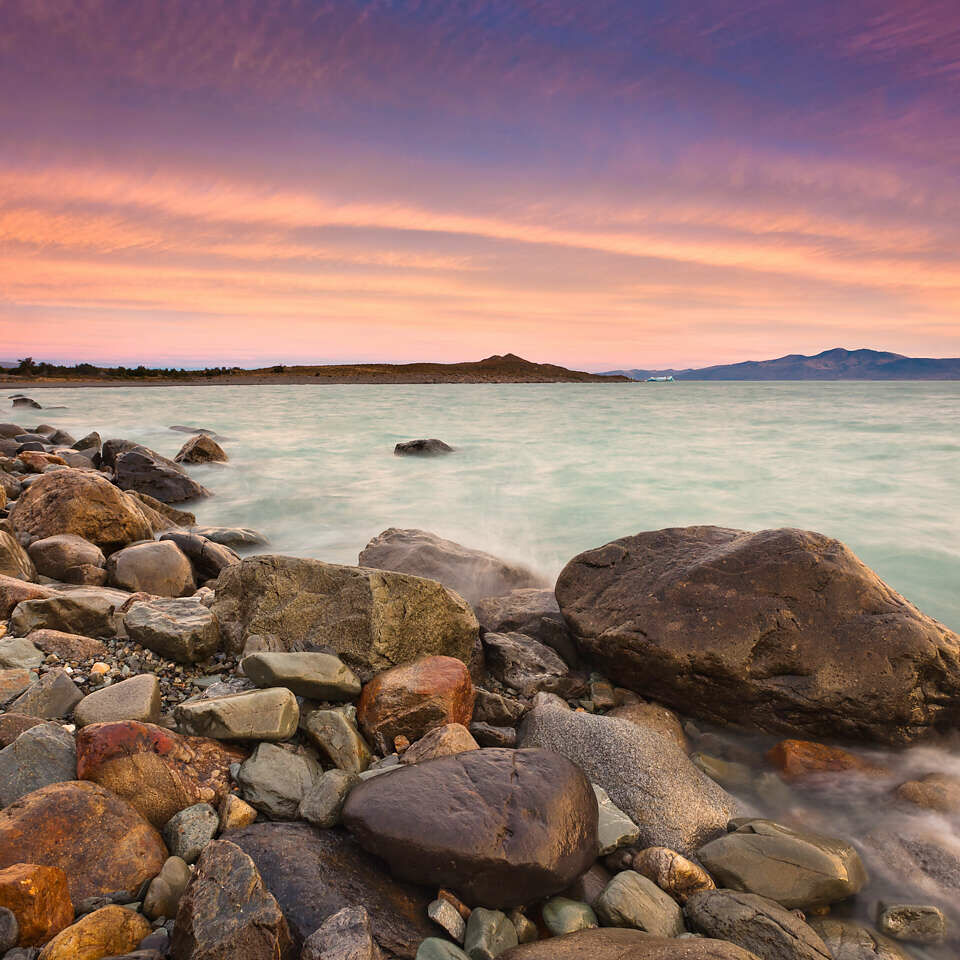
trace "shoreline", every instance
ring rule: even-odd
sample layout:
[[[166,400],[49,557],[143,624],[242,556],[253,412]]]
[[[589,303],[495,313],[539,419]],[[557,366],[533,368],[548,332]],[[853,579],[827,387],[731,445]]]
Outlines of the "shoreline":
[[[128,381],[86,379],[82,380],[41,380],[31,381],[0,379],[0,387],[7,389],[19,388],[25,390],[71,387],[85,388],[106,387],[166,387],[189,386],[259,386],[282,385],[321,386],[332,385],[442,385],[485,384],[490,385],[551,384],[632,383],[641,382],[619,377],[599,377],[595,380],[557,379],[526,379],[506,378],[502,379],[470,377],[456,378],[404,378],[338,377],[320,378],[309,376],[276,375],[272,376],[196,378],[153,380],[132,379]]]

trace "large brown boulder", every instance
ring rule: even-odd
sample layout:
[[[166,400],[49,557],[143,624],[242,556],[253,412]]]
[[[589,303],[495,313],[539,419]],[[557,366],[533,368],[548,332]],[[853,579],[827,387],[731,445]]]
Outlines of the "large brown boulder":
[[[840,542],[815,533],[788,528],[751,533],[706,525],[649,532],[618,540],[574,558],[561,573],[556,590],[561,609],[583,650],[616,682],[686,713],[714,722],[744,724],[766,730],[835,738],[839,736],[894,743],[914,740],[936,728],[954,726],[960,721],[960,638],[894,592]]]
[[[395,571],[438,581],[458,593],[473,605],[485,597],[505,595],[516,588],[545,587],[545,580],[525,567],[509,563],[482,551],[466,547],[423,530],[389,528],[370,541],[359,556],[359,566]]]
[[[130,805],[112,793],[93,783],[70,781],[50,785],[27,795],[0,812],[0,869],[24,862],[61,868],[67,876],[73,902],[122,890],[136,892],[144,881],[158,875],[167,857],[167,850],[159,833]]]
[[[102,475],[91,471],[62,470],[44,475],[23,492],[10,514],[10,520],[16,533],[28,534],[35,538],[43,538],[68,533],[81,537],[108,552],[133,542],[151,537],[153,531],[137,502],[127,496]]]
[[[480,626],[465,600],[437,582],[401,574],[325,563],[317,560],[264,555],[248,558],[223,570],[219,577],[213,609],[229,650],[240,653],[249,639],[255,638],[258,650],[291,651],[332,647],[364,683],[382,670],[429,655],[449,655],[469,663]]]
[[[351,790],[343,809],[343,823],[364,847],[387,861],[395,877],[431,887],[450,887],[472,904],[493,907],[521,905],[562,891],[596,860],[598,811],[595,793],[583,772],[563,757],[545,750],[490,749],[474,750],[413,765],[368,780]]]
[[[732,943],[710,939],[685,939],[652,937],[638,930],[617,928],[602,928],[581,931],[576,933],[520,945],[500,954],[500,960],[606,960],[758,960],[756,955]]]

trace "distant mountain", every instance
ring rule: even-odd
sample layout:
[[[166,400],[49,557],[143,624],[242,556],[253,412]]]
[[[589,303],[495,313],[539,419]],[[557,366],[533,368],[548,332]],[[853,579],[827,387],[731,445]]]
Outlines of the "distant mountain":
[[[642,380],[654,376],[673,376],[677,379],[694,380],[756,381],[765,380],[960,380],[960,359],[913,358],[898,354],[867,349],[851,350],[835,348],[813,356],[790,355],[775,359],[689,369],[649,370],[635,369],[610,371],[610,375],[625,376],[635,380]]]

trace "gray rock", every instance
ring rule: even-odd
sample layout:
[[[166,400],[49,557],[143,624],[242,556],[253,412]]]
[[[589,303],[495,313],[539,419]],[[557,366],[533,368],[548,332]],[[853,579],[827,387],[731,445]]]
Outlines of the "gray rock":
[[[299,696],[324,701],[341,701],[357,699],[362,688],[357,676],[336,655],[314,652],[259,652],[245,657],[242,662],[243,673],[258,687],[284,686]]]
[[[97,585],[106,583],[106,561],[103,553],[99,547],[83,538],[74,534],[60,534],[33,541],[29,547],[29,554],[40,574],[65,583]]]
[[[300,960],[380,960],[382,953],[374,938],[369,914],[363,906],[343,908],[328,918],[303,944]]]
[[[268,545],[268,541],[266,537],[254,530],[247,528],[216,526],[193,526],[191,531],[215,543],[236,549]]]
[[[851,845],[838,839],[792,829],[768,820],[750,819],[734,822],[735,830],[703,846],[697,853],[698,858],[719,886],[760,895],[791,909],[827,905],[854,895],[867,883],[867,874],[859,855]]]
[[[17,698],[31,686],[37,680],[37,674],[31,670],[20,668],[0,669],[0,708],[4,707],[9,702]]]
[[[737,802],[692,765],[686,754],[669,738],[626,721],[576,712],[546,704],[534,708],[524,719],[520,732],[520,747],[538,746],[560,753],[583,769],[592,782],[602,787],[614,803],[639,827],[639,841],[642,846],[665,846],[683,853],[690,853],[706,840],[723,831],[728,821],[737,811]]]
[[[880,904],[877,924],[881,933],[897,940],[923,944],[934,944],[942,941],[946,934],[946,918],[940,909],[932,905],[898,904]]]
[[[296,731],[299,717],[299,708],[295,697],[290,691],[280,688],[245,692],[214,698],[183,703],[175,709],[175,718],[180,728],[188,734],[226,740],[280,741],[290,738]]]
[[[210,496],[210,491],[187,475],[185,471],[171,461],[146,448],[137,446],[117,456],[114,465],[116,484],[124,491],[135,491],[149,495],[166,504],[173,504]]]
[[[202,433],[192,437],[184,443],[174,459],[175,462],[193,464],[228,461],[228,456],[222,448],[212,436]]]
[[[692,894],[685,905],[685,914],[692,928],[708,937],[732,942],[767,960],[833,960],[832,953],[815,931],[794,913],[785,909],[775,902],[756,895],[728,890],[707,890]]]
[[[593,784],[594,791],[597,797],[599,814],[598,831],[599,855],[604,856],[623,846],[629,846],[639,839],[639,828],[613,803],[605,790],[600,786]]]
[[[82,693],[64,670],[57,668],[44,674],[10,705],[9,712],[50,719],[65,718],[70,716],[76,706],[83,698]]]
[[[100,722],[131,720],[156,724],[161,714],[161,696],[159,680],[154,674],[142,674],[90,693],[78,703],[74,712],[74,720],[78,727]]]
[[[181,810],[166,823],[163,830],[163,837],[171,854],[188,864],[195,863],[205,848],[215,838],[219,825],[219,817],[216,810],[208,803],[199,803]]]
[[[834,960],[914,960],[914,958],[893,941],[857,923],[839,920],[831,917],[815,917],[810,919],[810,926],[822,940],[830,952]]]
[[[439,938],[431,937],[423,940],[415,956],[415,960],[470,960],[467,954],[457,946],[449,941]]]
[[[512,947],[517,946],[518,940],[515,928],[507,915],[500,911],[476,907],[472,912],[466,926],[464,949],[470,960],[491,960]]]
[[[588,904],[563,897],[553,897],[542,906],[542,915],[544,924],[553,936],[561,936],[583,930],[598,927],[598,920],[594,911]]]
[[[13,611],[10,624],[11,633],[20,636],[27,636],[35,630],[49,629],[91,637],[103,638],[116,636],[118,623],[117,608],[122,602],[120,592],[96,587],[79,587],[47,598],[23,601]]]
[[[19,938],[19,925],[15,914],[9,909],[5,907],[0,907],[0,953],[4,953],[14,948]]]
[[[558,693],[563,696],[573,696],[584,688],[582,680],[569,676],[569,667],[554,650],[531,638],[519,633],[501,634],[486,633],[482,638],[487,669],[500,682],[529,698],[541,690]]]
[[[240,563],[240,557],[231,548],[208,539],[195,532],[182,530],[177,530],[161,534],[160,541],[172,541],[188,558],[196,576],[201,581],[217,578],[222,569]]]
[[[191,872],[186,862],[178,856],[171,856],[163,865],[160,874],[151,881],[143,902],[143,913],[150,920],[165,918],[171,919],[176,916],[178,905],[190,879]]]
[[[709,777],[727,789],[738,790],[748,788],[753,784],[755,777],[754,771],[746,764],[715,757],[699,752],[691,755],[691,761]]]
[[[73,448],[78,451],[84,451],[91,450],[99,452],[102,442],[100,434],[96,431],[92,431],[72,444]]]
[[[212,656],[219,648],[220,635],[217,619],[207,606],[192,598],[176,599],[154,599],[133,603],[124,618],[124,625],[130,638],[163,657],[183,663],[197,662]]]
[[[244,799],[255,808],[275,820],[297,820],[300,804],[323,773],[318,763],[307,755],[287,750],[270,743],[260,743],[248,759],[241,764],[237,777]]]
[[[344,709],[314,710],[305,716],[302,726],[305,734],[329,759],[338,769],[359,774],[368,768],[373,758],[373,754],[348,713]]]
[[[41,723],[20,734],[11,744],[0,751],[0,807],[6,807],[25,795],[48,785],[76,779],[76,751],[73,736],[56,723]]]
[[[520,588],[501,596],[488,596],[475,605],[478,620],[483,628],[492,633],[519,633],[524,634],[555,650],[570,667],[577,667],[579,659],[573,638],[561,614],[553,589],[545,588]]]
[[[111,585],[133,592],[143,592],[162,597],[186,597],[193,593],[196,588],[193,571],[189,560],[174,542],[166,540],[134,544],[113,553],[107,562],[107,574]]]
[[[431,902],[428,907],[427,912],[430,919],[445,930],[453,940],[459,944],[463,944],[466,930],[466,922],[457,909],[447,900],[441,898]]]
[[[325,829],[334,827],[340,823],[343,805],[350,790],[361,781],[357,774],[339,769],[325,771],[309,788],[304,795],[299,808],[299,818],[305,820],[317,827]]]
[[[684,931],[683,914],[677,903],[649,879],[630,869],[616,874],[603,891],[596,902],[596,913],[605,926],[633,928],[661,937],[677,937]]]
[[[44,654],[30,640],[20,636],[7,636],[0,639],[0,668],[7,669],[33,669],[38,667],[44,662]]]
[[[394,450],[395,456],[434,456],[448,454],[454,452],[454,448],[450,446],[443,441],[435,438],[419,439],[401,442],[396,444]]]

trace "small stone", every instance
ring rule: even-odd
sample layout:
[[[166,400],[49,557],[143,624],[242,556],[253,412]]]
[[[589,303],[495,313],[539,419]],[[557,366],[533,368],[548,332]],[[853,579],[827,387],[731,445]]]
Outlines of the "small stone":
[[[704,869],[676,852],[664,847],[651,847],[640,851],[632,857],[631,864],[633,870],[649,879],[683,905],[692,894],[704,890],[716,889],[714,882]]]
[[[260,743],[249,758],[242,763],[237,776],[245,800],[258,810],[275,820],[293,820],[297,818],[302,800],[321,775],[321,767],[311,757],[287,750],[270,743]]]
[[[530,943],[538,940],[539,936],[536,924],[527,917],[520,907],[511,909],[509,916],[517,932],[519,944]]]
[[[466,727],[458,723],[451,723],[431,730],[406,750],[403,756],[403,763],[417,763],[443,756],[447,756],[478,749],[479,746]]]
[[[880,904],[877,926],[880,932],[897,940],[923,944],[934,944],[942,942],[946,935],[946,918],[940,909],[932,905],[888,904]]]
[[[416,953],[415,960],[472,960],[465,952],[450,941],[431,937],[422,941]]]
[[[219,813],[221,833],[229,830],[242,828],[254,822],[257,817],[257,810],[235,794],[227,793],[224,797],[220,805]]]
[[[410,746],[410,741],[406,736],[400,735],[395,737],[393,743],[395,752],[398,754],[403,754]]]
[[[329,759],[339,769],[354,773],[361,773],[368,768],[373,758],[371,751],[353,721],[345,710],[340,709],[310,711],[306,716],[303,723],[304,733]]]
[[[526,709],[522,701],[511,697],[507,697],[478,687],[476,691],[475,707],[473,713],[473,721],[481,723],[486,723],[498,726],[514,726],[522,717]]]
[[[612,684],[608,681],[598,681],[590,684],[590,698],[598,710],[610,710],[617,706],[617,699]]]
[[[152,931],[148,920],[132,910],[122,906],[110,905],[88,914],[61,932],[46,945],[40,955],[41,960],[100,960],[105,957],[116,956],[135,950],[139,944]]]
[[[588,904],[576,901],[563,897],[553,897],[542,906],[542,915],[544,924],[553,936],[561,936],[583,930],[598,927],[597,915]]]
[[[635,843],[639,837],[639,828],[627,815],[614,804],[605,790],[596,784],[592,785],[597,798],[599,819],[598,824],[598,847],[600,856],[606,855],[621,847]]]
[[[231,740],[279,741],[288,739],[296,732],[299,716],[299,709],[296,698],[292,692],[283,688],[270,688],[180,704],[174,712],[177,723],[186,733],[218,739]]]
[[[0,751],[0,807],[6,807],[22,797],[51,784],[74,780],[76,776],[76,750],[73,736],[56,723],[41,723],[25,731],[11,744]]]
[[[99,661],[94,663],[90,670],[91,676],[104,676],[108,674],[111,669],[110,665],[101,661]]]
[[[74,910],[70,896],[66,874],[61,868],[25,863],[18,863],[0,871],[0,906],[11,911],[16,918],[19,930],[18,944],[23,947],[41,946],[73,922]]]
[[[674,900],[649,879],[630,869],[617,874],[606,887],[596,903],[596,913],[605,926],[626,927],[644,931],[654,936],[665,937],[677,937],[684,931],[683,916],[680,908]]]
[[[155,724],[161,717],[161,690],[158,678],[152,674],[141,674],[89,694],[78,703],[73,714],[78,728],[94,723],[130,720]]]
[[[151,882],[143,901],[143,913],[151,920],[162,918],[172,919],[176,916],[178,904],[191,877],[191,872],[186,862],[178,856],[170,856],[159,873]]]
[[[74,708],[83,698],[83,694],[65,671],[58,668],[46,673],[24,693],[10,705],[11,712],[35,716],[47,719],[63,718],[70,716]]]
[[[466,922],[454,906],[445,899],[438,899],[431,902],[427,910],[428,916],[448,933],[453,940],[462,945],[464,941],[466,926]]]
[[[188,864],[194,863],[199,857],[205,847],[216,835],[219,825],[219,818],[215,809],[206,802],[192,806],[178,812],[165,825],[163,832],[164,839],[172,855],[181,859]]]
[[[242,660],[243,673],[258,687],[286,687],[299,696],[322,701],[344,701],[359,698],[362,688],[360,682],[352,670],[335,655],[319,652],[257,652],[249,655]]]
[[[321,829],[328,829],[340,824],[343,805],[350,790],[361,780],[357,774],[338,769],[325,772],[305,793],[299,807],[299,817]]]
[[[62,660],[85,660],[106,655],[107,648],[103,641],[97,639],[50,629],[33,630],[26,638],[40,650],[47,655],[53,654]]]
[[[380,960],[382,954],[374,938],[370,916],[363,906],[344,908],[326,919],[321,925],[303,944],[300,960]]]
[[[518,945],[517,931],[507,915],[500,911],[478,907],[472,910],[470,918],[467,922],[464,943],[464,949],[470,960],[492,960],[510,948]]]

